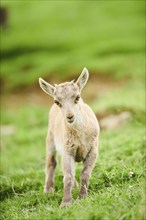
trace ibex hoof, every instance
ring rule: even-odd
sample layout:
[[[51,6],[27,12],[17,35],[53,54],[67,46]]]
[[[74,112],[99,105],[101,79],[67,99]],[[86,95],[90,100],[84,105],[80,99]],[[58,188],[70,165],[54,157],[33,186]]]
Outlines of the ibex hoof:
[[[86,193],[79,193],[79,199],[83,199],[83,198],[87,197],[88,194]]]
[[[72,203],[72,200],[68,200],[70,201],[62,201],[60,206],[61,208],[65,208],[69,207]]]
[[[44,188],[44,193],[47,193],[54,194],[54,188],[52,187],[48,188]]]

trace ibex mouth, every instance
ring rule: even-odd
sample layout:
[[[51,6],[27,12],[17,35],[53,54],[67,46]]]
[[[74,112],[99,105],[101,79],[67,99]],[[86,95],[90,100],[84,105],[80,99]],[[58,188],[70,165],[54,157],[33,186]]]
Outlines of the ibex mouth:
[[[68,123],[73,123],[75,121],[73,120],[68,120],[67,119]]]
[[[74,121],[74,115],[70,115],[66,117],[68,118],[67,119],[68,123],[73,123]]]

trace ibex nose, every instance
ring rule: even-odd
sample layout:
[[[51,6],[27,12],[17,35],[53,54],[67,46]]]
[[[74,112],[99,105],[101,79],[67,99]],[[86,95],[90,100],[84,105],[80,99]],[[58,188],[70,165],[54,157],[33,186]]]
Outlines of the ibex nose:
[[[74,115],[70,115],[72,114],[65,116],[67,117],[67,121],[70,123],[72,123],[74,120]]]
[[[74,116],[73,115],[69,115],[68,117],[67,115],[67,119],[71,120],[71,118],[72,120]]]

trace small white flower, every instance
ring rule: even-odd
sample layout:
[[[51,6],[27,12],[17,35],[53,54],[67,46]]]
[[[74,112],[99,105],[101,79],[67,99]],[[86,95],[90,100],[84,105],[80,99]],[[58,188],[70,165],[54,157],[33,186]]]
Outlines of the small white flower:
[[[129,172],[129,177],[133,177],[134,176],[134,172],[129,171],[131,172]]]

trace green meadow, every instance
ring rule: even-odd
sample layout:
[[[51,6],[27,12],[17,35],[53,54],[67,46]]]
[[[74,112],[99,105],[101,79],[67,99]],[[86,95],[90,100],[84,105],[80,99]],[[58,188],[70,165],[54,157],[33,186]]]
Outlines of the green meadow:
[[[145,1],[139,1],[38,1],[3,1],[0,6],[7,9],[7,23],[6,27],[1,26],[1,63],[0,67],[1,103],[1,185],[0,194],[1,206],[0,219],[4,220],[8,219],[13,220],[17,219],[42,220],[146,220],[145,201],[145,143],[146,139],[144,126],[145,120]],[[90,79],[82,93],[84,100],[91,106],[99,120],[101,128],[99,147],[99,157],[91,177],[89,188],[89,196],[79,201],[78,196],[79,189],[73,190],[73,203],[69,208],[61,209],[60,205],[63,194],[63,175],[61,169],[60,156],[58,155],[58,164],[55,179],[55,195],[43,194],[45,158],[45,140],[48,122],[48,113],[53,100],[40,90],[37,78],[42,77],[52,84],[76,79],[85,66],[89,71]],[[82,163],[76,163],[76,177],[79,183]],[[119,118],[122,113],[128,113],[129,117],[121,122]],[[107,122],[103,127],[103,119]],[[109,121],[112,116],[114,121]]]

